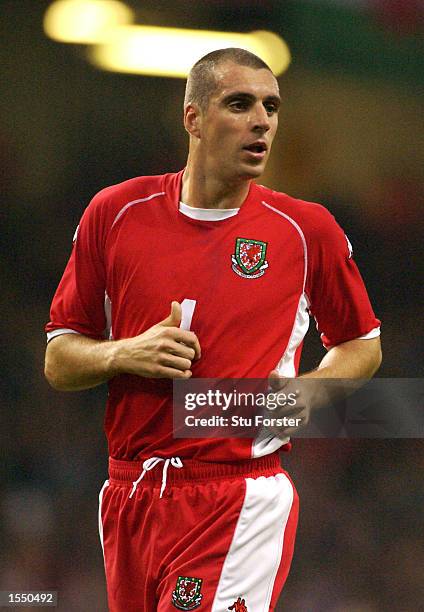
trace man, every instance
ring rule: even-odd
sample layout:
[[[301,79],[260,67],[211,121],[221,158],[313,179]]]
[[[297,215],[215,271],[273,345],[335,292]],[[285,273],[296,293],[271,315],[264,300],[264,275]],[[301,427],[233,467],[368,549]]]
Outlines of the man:
[[[297,520],[297,494],[280,464],[278,450],[289,448],[287,429],[253,439],[174,439],[172,435],[172,378],[267,378],[278,390],[284,377],[296,377],[302,342],[308,326],[309,312],[314,314],[328,352],[317,369],[302,376],[314,378],[370,378],[380,364],[379,322],[374,315],[344,235],[325,208],[271,191],[252,182],[263,173],[277,127],[280,99],[277,81],[263,60],[239,48],[212,52],[195,64],[188,79],[184,107],[184,124],[190,138],[186,170],[157,177],[138,177],[97,193],[82,217],[70,259],[52,304],[45,374],[53,387],[63,390],[80,390],[110,381],[105,427],[109,446],[109,476],[100,494],[99,527],[104,553],[109,605],[112,612],[183,610],[273,610],[290,568]],[[298,413],[307,419],[314,401],[299,397]]]

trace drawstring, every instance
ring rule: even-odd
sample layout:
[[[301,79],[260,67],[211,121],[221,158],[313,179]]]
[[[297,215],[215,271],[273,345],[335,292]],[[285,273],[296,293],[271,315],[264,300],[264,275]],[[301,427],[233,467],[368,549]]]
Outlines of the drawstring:
[[[151,457],[143,462],[143,470],[137,480],[133,482],[132,490],[129,496],[130,499],[135,492],[139,483],[144,477],[147,471],[154,469],[158,463],[164,461],[164,464],[162,474],[162,483],[159,497],[162,498],[162,495],[166,487],[167,474],[169,465],[171,465],[176,468],[183,468],[183,463],[179,457],[174,457],[166,459],[158,457]]]

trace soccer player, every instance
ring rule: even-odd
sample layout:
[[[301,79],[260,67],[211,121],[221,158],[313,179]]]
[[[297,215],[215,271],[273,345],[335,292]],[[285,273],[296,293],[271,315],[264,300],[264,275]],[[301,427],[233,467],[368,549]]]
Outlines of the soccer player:
[[[174,439],[172,433],[172,378],[269,378],[274,389],[280,386],[279,380],[296,376],[303,340],[312,314],[328,351],[316,370],[302,375],[307,378],[370,378],[380,364],[379,327],[344,233],[326,208],[279,193],[254,183],[264,171],[277,127],[280,99],[277,81],[266,63],[243,49],[213,51],[195,64],[188,79],[184,104],[184,126],[190,137],[187,167],[179,173],[134,178],[100,191],[84,212],[74,242],[73,251],[51,306],[45,376],[59,390],[82,390],[108,381],[109,393],[105,424],[109,450],[109,476],[100,493],[99,528],[104,554],[109,607],[112,612],[140,612],[201,609],[216,612],[274,610],[292,561],[299,500],[290,479],[280,465],[279,451],[290,448],[285,429],[252,439]],[[314,407],[312,398],[300,398],[298,410],[307,416]]]

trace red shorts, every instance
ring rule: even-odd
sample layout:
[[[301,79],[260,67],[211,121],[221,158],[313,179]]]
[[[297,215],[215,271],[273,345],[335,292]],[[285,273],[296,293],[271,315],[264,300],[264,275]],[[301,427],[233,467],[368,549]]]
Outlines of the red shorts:
[[[101,490],[99,498],[99,530],[104,554],[109,607],[111,612],[170,612],[175,609],[220,612],[231,610],[235,612],[262,612],[273,611],[288,574],[293,552],[298,513],[298,497],[291,480],[280,465],[278,453],[243,462],[227,464],[207,464],[187,460],[180,464],[160,459],[147,461],[147,468],[142,479],[143,463],[109,460],[109,477]]]

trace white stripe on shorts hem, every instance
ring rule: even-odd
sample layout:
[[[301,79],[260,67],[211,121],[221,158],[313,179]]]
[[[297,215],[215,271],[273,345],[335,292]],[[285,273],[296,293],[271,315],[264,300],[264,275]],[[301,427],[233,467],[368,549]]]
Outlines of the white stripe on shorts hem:
[[[101,513],[102,509],[103,494],[105,489],[109,484],[109,480],[106,480],[103,485],[100,491],[99,496],[98,520],[98,524],[99,536],[102,549],[103,557],[104,560],[104,553],[103,530],[103,526],[102,517]]]
[[[226,609],[240,597],[245,600],[247,609],[257,612],[269,612],[269,608],[275,581],[281,561],[286,527],[293,501],[293,486],[285,474],[279,473],[272,477],[246,478],[246,494],[230,547],[224,562],[211,612],[221,612]]]

